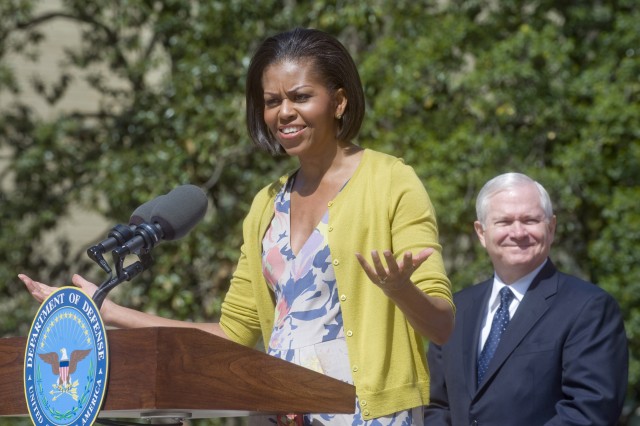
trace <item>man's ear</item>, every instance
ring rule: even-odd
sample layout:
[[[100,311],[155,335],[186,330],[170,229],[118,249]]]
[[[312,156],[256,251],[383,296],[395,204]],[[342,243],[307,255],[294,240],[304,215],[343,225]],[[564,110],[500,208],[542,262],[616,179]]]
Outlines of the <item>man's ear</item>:
[[[474,228],[482,246],[486,248],[485,239],[485,231],[483,226],[479,221],[475,221],[474,224]]]
[[[555,234],[556,228],[557,219],[555,215],[553,215],[549,221],[548,225],[550,235],[551,235],[551,243],[553,242],[555,238]]]

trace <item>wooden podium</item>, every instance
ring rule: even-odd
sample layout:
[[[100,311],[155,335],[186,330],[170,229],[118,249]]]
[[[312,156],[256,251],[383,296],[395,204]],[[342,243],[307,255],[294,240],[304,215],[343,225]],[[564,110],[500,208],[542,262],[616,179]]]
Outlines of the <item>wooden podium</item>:
[[[109,372],[107,390],[99,418],[149,418],[164,417],[197,418],[229,417],[271,413],[353,413],[355,408],[355,390],[354,386],[199,330],[187,328],[159,328],[121,329],[107,331],[109,350]],[[26,337],[0,339],[0,416],[28,416],[24,389],[23,374]]]

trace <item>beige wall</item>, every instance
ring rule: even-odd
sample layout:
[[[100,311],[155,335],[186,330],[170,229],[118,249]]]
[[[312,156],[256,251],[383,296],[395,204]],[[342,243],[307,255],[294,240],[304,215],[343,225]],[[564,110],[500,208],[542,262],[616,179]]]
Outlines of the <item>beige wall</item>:
[[[94,109],[98,101],[97,93],[90,88],[83,80],[81,74],[76,74],[67,92],[60,102],[53,107],[47,104],[32,88],[30,82],[35,76],[39,76],[46,82],[56,81],[62,74],[60,69],[64,59],[64,49],[78,45],[80,35],[77,25],[69,20],[57,19],[44,24],[40,27],[44,34],[45,38],[37,50],[39,56],[35,61],[14,55],[7,56],[6,63],[16,71],[23,91],[16,96],[4,94],[0,98],[0,108],[16,100],[27,103],[45,118],[50,118],[62,111],[81,110],[89,110]],[[61,2],[57,0],[42,0],[39,13],[57,10]]]
[[[99,100],[97,94],[82,79],[82,75],[76,75],[64,97],[53,107],[47,104],[30,86],[30,81],[37,75],[47,81],[55,81],[61,74],[60,67],[64,59],[64,48],[77,46],[79,39],[79,30],[71,21],[59,19],[46,24],[42,27],[45,37],[38,50],[40,54],[37,60],[33,61],[14,55],[7,58],[6,63],[15,70],[23,91],[15,96],[3,93],[0,97],[0,110],[15,101],[23,102],[34,108],[38,115],[45,119],[52,119],[61,112],[80,110],[90,111],[95,109]],[[43,246],[51,248],[58,233],[63,232],[75,243],[71,250],[81,252],[97,241],[105,237],[111,225],[98,214],[85,211],[77,207],[71,207],[71,216],[62,221],[58,230],[47,234]],[[60,0],[42,0],[41,12],[55,10],[60,4]],[[8,165],[9,147],[1,147],[0,152],[0,170]],[[13,178],[9,175],[0,182],[3,189],[10,190]],[[47,253],[56,256],[55,250],[48,249]]]

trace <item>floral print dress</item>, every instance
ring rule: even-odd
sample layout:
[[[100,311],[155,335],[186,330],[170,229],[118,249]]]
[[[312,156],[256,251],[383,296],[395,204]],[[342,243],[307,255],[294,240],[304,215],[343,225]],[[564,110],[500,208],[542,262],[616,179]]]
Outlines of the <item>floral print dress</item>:
[[[268,348],[268,354],[352,384],[352,380],[335,275],[326,233],[329,216],[328,208],[321,220],[298,253],[293,253],[290,244],[290,192],[295,178],[291,177],[275,198],[275,214],[263,240],[263,273],[276,298],[275,322]],[[373,426],[422,424],[422,408],[398,412],[386,417],[363,421],[357,400],[354,414],[305,414],[301,416],[289,416],[289,423],[323,425]],[[267,423],[282,424],[282,416],[272,416]]]

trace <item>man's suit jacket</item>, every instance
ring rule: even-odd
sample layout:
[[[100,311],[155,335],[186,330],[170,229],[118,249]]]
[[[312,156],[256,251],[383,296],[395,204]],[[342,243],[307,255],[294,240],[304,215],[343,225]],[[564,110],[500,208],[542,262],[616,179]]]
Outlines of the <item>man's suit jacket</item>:
[[[628,380],[628,345],[618,304],[611,296],[597,286],[561,272],[549,260],[534,279],[505,331],[481,385],[476,386],[479,335],[492,287],[492,279],[460,291],[453,297],[457,309],[455,329],[448,342],[441,346],[429,344],[428,355],[431,378],[431,401],[425,412],[425,426],[444,425],[540,426],[545,425],[616,425],[623,405]]]

